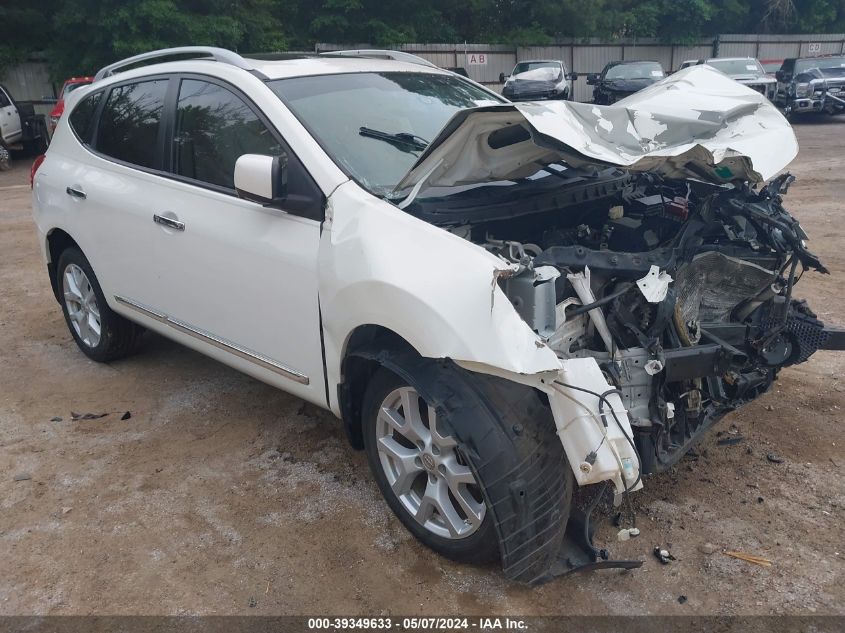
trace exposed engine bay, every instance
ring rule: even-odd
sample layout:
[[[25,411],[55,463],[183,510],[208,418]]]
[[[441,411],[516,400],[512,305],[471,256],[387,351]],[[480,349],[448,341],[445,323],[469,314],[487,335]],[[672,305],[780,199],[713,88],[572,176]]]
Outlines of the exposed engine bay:
[[[806,236],[797,221],[785,210],[782,198],[794,178],[786,173],[756,191],[748,185],[714,184],[696,180],[670,180],[650,172],[635,174],[614,168],[588,172],[559,165],[546,166],[548,186],[534,185],[535,196],[496,194],[496,204],[477,204],[485,191],[475,188],[443,198],[417,201],[412,212],[480,245],[514,265],[514,273],[497,281],[522,318],[561,359],[592,358],[598,362],[606,381],[618,391],[631,424],[642,473],[659,472],[676,463],[708,429],[725,414],[767,391],[783,367],[804,362],[832,336],[806,303],[793,297],[794,285],[807,270],[828,273],[820,260],[805,247]]]

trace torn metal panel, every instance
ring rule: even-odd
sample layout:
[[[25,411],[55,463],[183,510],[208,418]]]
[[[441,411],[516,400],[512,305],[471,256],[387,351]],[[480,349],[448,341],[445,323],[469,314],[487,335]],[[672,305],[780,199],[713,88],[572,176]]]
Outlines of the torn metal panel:
[[[670,178],[694,178],[716,183],[740,181],[760,182],[773,176],[790,163],[797,153],[797,140],[788,122],[766,97],[707,66],[694,66],[679,72],[611,106],[559,101],[519,103],[465,110],[456,114],[395,189],[396,195],[407,195],[412,188],[416,193],[426,186],[444,186],[516,179],[532,175],[540,166],[563,160],[573,166],[612,165],[636,171],[652,171]]]

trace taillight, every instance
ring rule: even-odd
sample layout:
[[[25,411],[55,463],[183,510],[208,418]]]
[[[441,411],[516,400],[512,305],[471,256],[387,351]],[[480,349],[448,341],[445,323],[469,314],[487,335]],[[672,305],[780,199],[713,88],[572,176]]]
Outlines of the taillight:
[[[31,167],[30,174],[30,184],[32,189],[34,186],[34,178],[37,171],[44,161],[46,157],[46,154],[42,154],[36,157]]]

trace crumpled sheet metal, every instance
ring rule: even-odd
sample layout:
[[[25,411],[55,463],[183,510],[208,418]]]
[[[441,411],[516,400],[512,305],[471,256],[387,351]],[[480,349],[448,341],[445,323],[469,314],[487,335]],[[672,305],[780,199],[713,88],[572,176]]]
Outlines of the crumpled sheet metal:
[[[656,171],[671,178],[696,177],[721,182],[739,179],[758,182],[771,178],[794,159],[798,150],[797,140],[789,123],[765,96],[729,78],[717,70],[703,64],[683,70],[611,106],[563,102],[518,104],[518,108],[535,131],[556,141],[565,152],[573,150],[588,160],[595,159],[637,171]]]
[[[611,106],[557,101],[532,102],[484,107],[458,112],[396,188],[399,192],[423,180],[430,186],[448,186],[527,177],[540,166],[562,159],[573,166],[612,165],[635,171],[653,171],[669,178],[694,178],[719,184],[745,180],[756,183],[769,179],[789,164],[797,154],[797,141],[789,123],[763,95],[735,81],[712,67],[703,65],[687,68]],[[502,147],[493,147],[485,141],[493,131],[518,123],[529,131],[532,138]]]

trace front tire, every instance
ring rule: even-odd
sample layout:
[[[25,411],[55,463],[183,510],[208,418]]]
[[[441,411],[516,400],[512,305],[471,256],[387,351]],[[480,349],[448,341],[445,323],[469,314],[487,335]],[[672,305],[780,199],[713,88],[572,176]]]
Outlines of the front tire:
[[[489,513],[479,485],[456,439],[445,431],[436,411],[424,401],[416,389],[398,376],[382,368],[374,376],[368,386],[363,405],[363,427],[365,451],[377,483],[388,504],[399,519],[418,540],[442,555],[455,561],[484,563],[495,561],[499,554],[492,517]]]
[[[69,329],[80,350],[93,360],[100,362],[107,362],[122,358],[132,353],[135,349],[141,328],[111,310],[107,303],[95,274],[84,254],[77,247],[68,247],[59,258],[57,268],[57,286],[64,316]]]
[[[478,563],[500,559],[505,574],[512,580],[532,584],[545,578],[558,559],[569,516],[574,479],[555,426],[547,397],[531,387],[500,378],[464,370],[451,361],[434,361],[409,352],[382,354],[379,369],[368,384],[362,408],[362,430],[369,463],[379,486],[393,512],[419,540],[442,555],[455,560]],[[411,411],[417,437],[428,433],[446,439],[446,449],[453,443],[456,462],[469,468],[470,473],[446,470],[446,475],[457,475],[476,500],[476,484],[484,503],[484,515],[479,525],[456,538],[445,538],[415,514],[428,488],[429,474],[439,472],[437,460],[425,464],[423,454],[432,451],[424,438],[422,450],[411,433],[403,433],[407,410]],[[422,483],[403,481],[398,475],[416,471]],[[382,447],[397,457],[384,458],[385,451],[378,448],[384,437],[398,440]],[[446,480],[446,486],[458,508],[463,507]],[[396,468],[394,459],[404,460],[405,470]],[[478,524],[473,517],[465,516],[470,526]],[[410,441],[400,442],[393,430]],[[411,503],[400,497],[412,493]],[[433,515],[422,514],[424,520]]]

